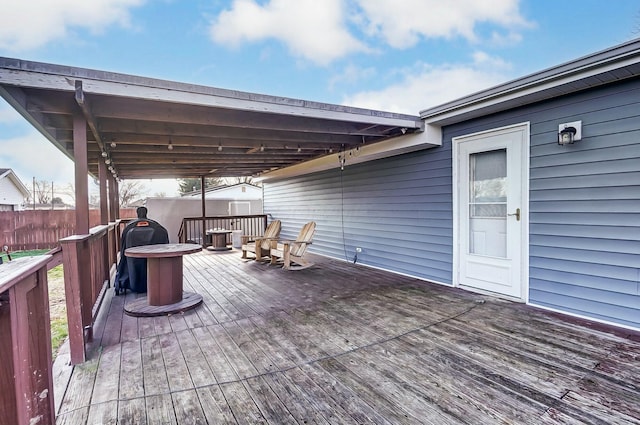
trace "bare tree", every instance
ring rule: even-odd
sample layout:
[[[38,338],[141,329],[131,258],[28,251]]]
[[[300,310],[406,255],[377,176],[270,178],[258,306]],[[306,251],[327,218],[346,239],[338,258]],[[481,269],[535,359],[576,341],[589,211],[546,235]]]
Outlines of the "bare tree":
[[[182,194],[186,194],[192,192],[201,190],[201,178],[183,178],[178,180],[179,184],[179,192]],[[215,177],[211,178],[205,178],[205,189],[207,188],[219,186],[223,184],[223,180],[220,178]]]
[[[34,199],[40,204],[48,204],[51,199],[51,182],[45,181],[44,180],[36,181],[34,179]]]
[[[230,184],[239,184],[244,183],[253,185],[257,186],[261,186],[261,182],[255,182],[253,181],[253,177],[249,176],[244,176],[242,177],[236,177],[228,178],[229,185]]]
[[[63,195],[69,198],[70,199],[72,204],[75,204],[75,201],[76,193],[74,184],[70,183],[66,183],[68,184],[59,192]]]
[[[147,189],[142,182],[133,180],[126,180],[121,182],[119,186],[119,192],[120,206],[125,207],[130,206],[132,202],[140,198],[147,190]]]

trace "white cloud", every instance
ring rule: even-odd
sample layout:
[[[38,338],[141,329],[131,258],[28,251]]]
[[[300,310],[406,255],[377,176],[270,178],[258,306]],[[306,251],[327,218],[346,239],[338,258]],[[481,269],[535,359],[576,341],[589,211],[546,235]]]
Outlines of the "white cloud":
[[[74,182],[74,166],[72,161],[35,130],[30,130],[25,135],[13,138],[0,139],[0,166],[13,169],[21,178],[26,178],[30,181],[33,176],[38,180],[53,181],[57,184],[66,184]]]
[[[353,64],[350,64],[344,68],[340,74],[334,75],[329,82],[329,86],[332,90],[337,84],[350,84],[355,83],[362,80],[366,80],[371,78],[375,76],[377,72],[375,68],[371,67],[364,67],[366,68],[359,67]]]
[[[235,0],[229,9],[221,12],[211,24],[210,34],[213,41],[223,45],[237,46],[246,42],[255,42],[270,38],[276,39],[285,44],[294,55],[324,66],[336,59],[356,51],[366,51],[367,47],[350,34],[345,23],[345,6],[343,0],[270,0],[262,5],[253,0]]]
[[[367,33],[371,35],[380,37],[394,48],[406,48],[415,45],[422,38],[450,38],[460,36],[471,41],[478,40],[475,28],[478,23],[489,22],[505,28],[523,27],[531,25],[520,14],[518,7],[519,0],[494,0],[490,1],[464,0],[447,1],[441,0],[403,0],[400,7],[397,0],[356,0],[365,15],[364,19]]]
[[[354,52],[370,53],[377,50],[356,37],[352,29],[360,30],[366,36],[381,40],[393,48],[400,49],[412,47],[425,38],[446,38],[461,37],[473,42],[493,43],[499,45],[518,43],[521,36],[517,31],[532,25],[520,13],[518,0],[494,0],[490,1],[466,0],[445,1],[441,0],[403,0],[400,5],[396,0],[234,0],[230,7],[213,19],[209,28],[212,41],[224,46],[238,47],[245,43],[252,43],[270,39],[280,40],[295,56],[323,66]],[[483,35],[484,41],[478,34],[478,25],[488,23],[495,27],[490,33]]]
[[[490,56],[483,52],[476,52],[473,56],[473,62],[468,64],[453,64],[434,66],[423,63],[418,63],[409,69],[398,70],[403,76],[400,82],[379,90],[362,92],[344,98],[342,104],[372,109],[392,111],[417,115],[421,110],[444,103],[501,83],[509,79],[508,73],[510,66],[504,60]]]
[[[52,41],[65,38],[73,29],[82,28],[98,34],[108,26],[116,24],[127,28],[130,24],[129,9],[140,5],[146,0],[31,0],[27,1],[5,0],[0,0],[0,49],[5,49],[9,51],[22,51],[41,47]]]

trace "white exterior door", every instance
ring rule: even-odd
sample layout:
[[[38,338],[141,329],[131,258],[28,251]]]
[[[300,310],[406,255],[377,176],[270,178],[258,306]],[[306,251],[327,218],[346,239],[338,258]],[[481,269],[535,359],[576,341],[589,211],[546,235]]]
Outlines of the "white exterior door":
[[[454,275],[459,286],[486,291],[526,301],[527,288],[528,242],[528,163],[529,129],[528,124],[515,126],[453,139],[454,149],[454,209],[457,213],[455,225],[456,250],[454,264]]]

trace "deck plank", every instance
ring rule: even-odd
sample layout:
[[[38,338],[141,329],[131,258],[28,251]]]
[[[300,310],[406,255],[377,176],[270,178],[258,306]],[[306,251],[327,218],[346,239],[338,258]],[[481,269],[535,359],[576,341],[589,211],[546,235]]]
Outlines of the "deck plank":
[[[127,399],[121,400],[118,404],[118,425],[151,425],[147,419],[146,406],[144,398],[136,398],[134,399]]]
[[[193,384],[197,387],[210,385],[215,380],[213,373],[210,368],[205,356],[202,352],[197,340],[191,330],[187,330],[189,329],[175,333],[177,338],[187,366]]]
[[[203,412],[209,424],[237,424],[230,407],[227,402],[219,386],[215,385],[211,385],[205,388],[199,388],[196,390],[203,409]]]
[[[497,423],[589,424],[616,423],[640,424],[640,339],[637,334],[611,331],[523,305],[328,258],[314,257],[315,266],[295,273],[252,261],[241,261],[239,251],[213,253],[206,251],[184,257],[185,289],[202,294],[204,304],[186,313],[150,318],[135,318],[122,315],[124,303],[143,295],[116,296],[109,290],[94,327],[94,340],[87,345],[88,362],[56,371],[58,424],[89,425],[94,423],[181,424],[247,424],[251,423],[348,424],[422,424]]]
[[[197,328],[192,331],[202,351],[213,374],[213,378],[211,383],[228,382],[237,380],[238,376],[235,370],[231,364],[227,359],[222,349],[218,344],[215,337],[215,332],[213,335],[210,330],[214,326],[210,326],[205,328]]]
[[[320,412],[310,406],[302,389],[292,382],[282,373],[263,375],[261,379],[274,391],[296,421],[301,424],[327,424],[329,423]]]
[[[122,349],[121,354],[121,378],[119,384],[119,397],[122,399],[129,399],[144,396],[143,372],[142,358],[140,340],[134,341],[124,341],[121,345]]]
[[[118,400],[119,395],[121,358],[121,345],[112,345],[105,348],[101,354],[96,375],[91,404],[102,403],[109,401]]]
[[[171,395],[167,394],[159,394],[145,397],[145,401],[147,418],[149,424],[168,425],[178,425]]]
[[[274,424],[296,424],[297,422],[285,406],[278,397],[278,396],[264,380],[260,378],[251,378],[245,382],[245,386],[251,397],[265,419],[267,423]]]
[[[194,387],[190,376],[188,368],[177,338],[174,333],[160,335],[159,338],[161,349],[170,390],[172,392],[186,390]]]
[[[112,400],[107,402],[101,403],[92,404],[89,409],[88,416],[86,420],[88,424],[113,424],[117,423],[118,419],[118,400]]]
[[[147,338],[141,340],[141,348],[144,391],[146,396],[160,394],[165,394],[169,392],[169,384],[160,341],[158,336]]]
[[[238,424],[244,424],[248,425],[257,424],[265,424],[266,420],[253,400],[251,396],[241,382],[231,382],[231,383],[220,384],[220,388]]]
[[[193,390],[180,391],[172,393],[172,399],[178,425],[193,425],[206,424],[207,422],[204,412],[200,404],[196,391],[192,389]]]

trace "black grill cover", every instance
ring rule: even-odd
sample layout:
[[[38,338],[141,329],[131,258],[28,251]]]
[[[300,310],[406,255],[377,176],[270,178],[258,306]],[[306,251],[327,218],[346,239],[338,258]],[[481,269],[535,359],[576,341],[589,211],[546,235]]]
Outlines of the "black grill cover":
[[[116,278],[116,294],[121,290],[129,289],[135,292],[142,293],[147,292],[147,271],[145,258],[134,258],[125,256],[124,251],[128,248],[137,246],[167,243],[169,243],[168,234],[165,228],[155,221],[147,219],[138,219],[128,224],[123,231],[122,235],[121,250],[121,257]]]

